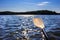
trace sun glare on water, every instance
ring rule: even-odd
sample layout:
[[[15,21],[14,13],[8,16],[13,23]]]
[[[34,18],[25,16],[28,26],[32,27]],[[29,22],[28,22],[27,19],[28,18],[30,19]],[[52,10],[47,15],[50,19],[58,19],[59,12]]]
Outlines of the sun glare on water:
[[[16,15],[18,16],[22,16],[26,17],[35,16],[33,15]]]

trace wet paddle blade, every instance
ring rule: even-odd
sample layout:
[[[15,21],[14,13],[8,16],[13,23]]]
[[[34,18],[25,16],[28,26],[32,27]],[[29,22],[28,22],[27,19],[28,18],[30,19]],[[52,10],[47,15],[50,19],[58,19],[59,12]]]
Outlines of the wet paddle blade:
[[[42,20],[43,19],[38,18],[34,18],[33,21],[34,25],[42,29],[44,28],[44,24]]]

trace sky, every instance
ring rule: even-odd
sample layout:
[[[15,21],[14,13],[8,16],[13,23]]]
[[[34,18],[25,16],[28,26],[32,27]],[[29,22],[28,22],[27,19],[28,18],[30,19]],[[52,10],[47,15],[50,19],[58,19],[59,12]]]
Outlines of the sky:
[[[60,0],[0,0],[0,11],[8,11],[21,12],[30,11],[43,10],[50,10],[58,12],[60,12]]]

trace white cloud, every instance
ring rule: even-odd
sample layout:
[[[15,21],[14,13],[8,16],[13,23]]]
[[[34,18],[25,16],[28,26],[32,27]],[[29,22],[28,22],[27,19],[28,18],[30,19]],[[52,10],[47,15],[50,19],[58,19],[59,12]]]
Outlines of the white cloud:
[[[44,6],[48,4],[49,3],[51,2],[42,2],[37,4],[39,6]]]

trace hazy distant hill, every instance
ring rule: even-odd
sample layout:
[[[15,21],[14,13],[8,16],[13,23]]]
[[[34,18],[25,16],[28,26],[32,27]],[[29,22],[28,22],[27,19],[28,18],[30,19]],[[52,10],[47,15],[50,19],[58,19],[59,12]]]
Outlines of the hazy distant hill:
[[[32,14],[37,15],[35,14],[39,15],[37,14],[46,15],[60,15],[60,13],[56,13],[55,11],[43,10],[36,10],[38,11],[34,11],[22,12],[14,12],[8,11],[0,12],[1,15],[6,15],[4,14],[9,15],[13,14],[11,15],[17,14],[15,15],[22,14]]]

